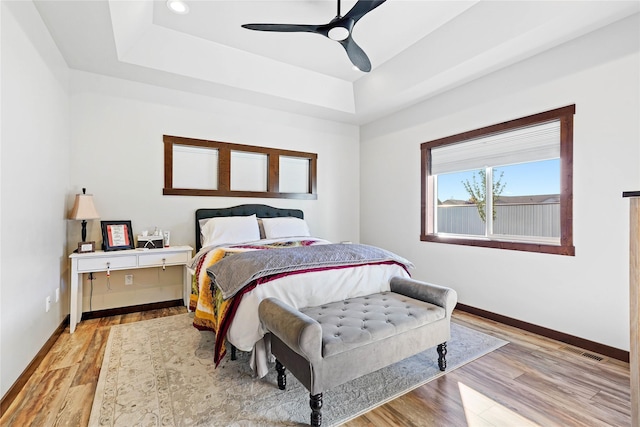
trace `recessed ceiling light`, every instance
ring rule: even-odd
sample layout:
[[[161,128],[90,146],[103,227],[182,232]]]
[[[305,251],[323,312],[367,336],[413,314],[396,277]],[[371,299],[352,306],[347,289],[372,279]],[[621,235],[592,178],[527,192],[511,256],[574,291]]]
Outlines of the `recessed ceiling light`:
[[[179,14],[187,14],[189,11],[189,6],[184,1],[180,0],[168,0],[167,3],[167,7],[173,12]]]

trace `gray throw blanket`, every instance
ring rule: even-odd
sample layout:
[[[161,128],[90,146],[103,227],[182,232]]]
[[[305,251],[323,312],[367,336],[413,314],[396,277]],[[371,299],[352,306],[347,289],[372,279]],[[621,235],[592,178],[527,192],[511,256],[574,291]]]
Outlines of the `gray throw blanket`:
[[[207,273],[211,279],[213,285],[217,286],[220,290],[224,299],[232,297],[245,286],[256,279],[276,274],[319,268],[327,268],[347,266],[355,266],[385,262],[396,262],[408,269],[413,268],[413,264],[407,260],[391,252],[372,246],[357,244],[329,244],[311,246],[258,250],[239,253],[222,259],[207,269]]]

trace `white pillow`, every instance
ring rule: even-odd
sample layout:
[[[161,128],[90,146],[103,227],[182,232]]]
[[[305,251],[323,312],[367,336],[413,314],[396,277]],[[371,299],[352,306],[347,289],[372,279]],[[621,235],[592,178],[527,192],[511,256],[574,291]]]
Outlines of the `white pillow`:
[[[201,230],[203,247],[214,245],[241,243],[260,240],[260,234],[256,215],[248,216],[217,217],[207,220]]]
[[[311,235],[306,221],[302,219],[294,217],[278,217],[276,218],[262,218],[262,221],[266,239],[282,238],[287,237],[306,237]]]

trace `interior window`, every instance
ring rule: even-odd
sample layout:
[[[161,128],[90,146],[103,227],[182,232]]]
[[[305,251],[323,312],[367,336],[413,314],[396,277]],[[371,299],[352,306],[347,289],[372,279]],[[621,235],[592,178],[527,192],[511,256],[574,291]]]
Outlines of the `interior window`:
[[[562,108],[428,142],[422,143],[422,225],[421,240],[426,241],[570,255],[575,253],[572,241],[572,125],[575,105]]]
[[[278,198],[317,199],[316,185],[317,179],[317,154],[265,147],[164,135],[164,183],[163,194],[183,196],[262,197]]]

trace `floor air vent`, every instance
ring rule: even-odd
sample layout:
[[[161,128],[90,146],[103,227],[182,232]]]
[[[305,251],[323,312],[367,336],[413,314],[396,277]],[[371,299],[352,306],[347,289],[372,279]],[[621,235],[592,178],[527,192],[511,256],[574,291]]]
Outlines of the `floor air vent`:
[[[562,349],[567,351],[581,356],[592,360],[600,362],[600,361],[604,360],[604,358],[598,355],[586,352],[580,349],[566,346]]]

